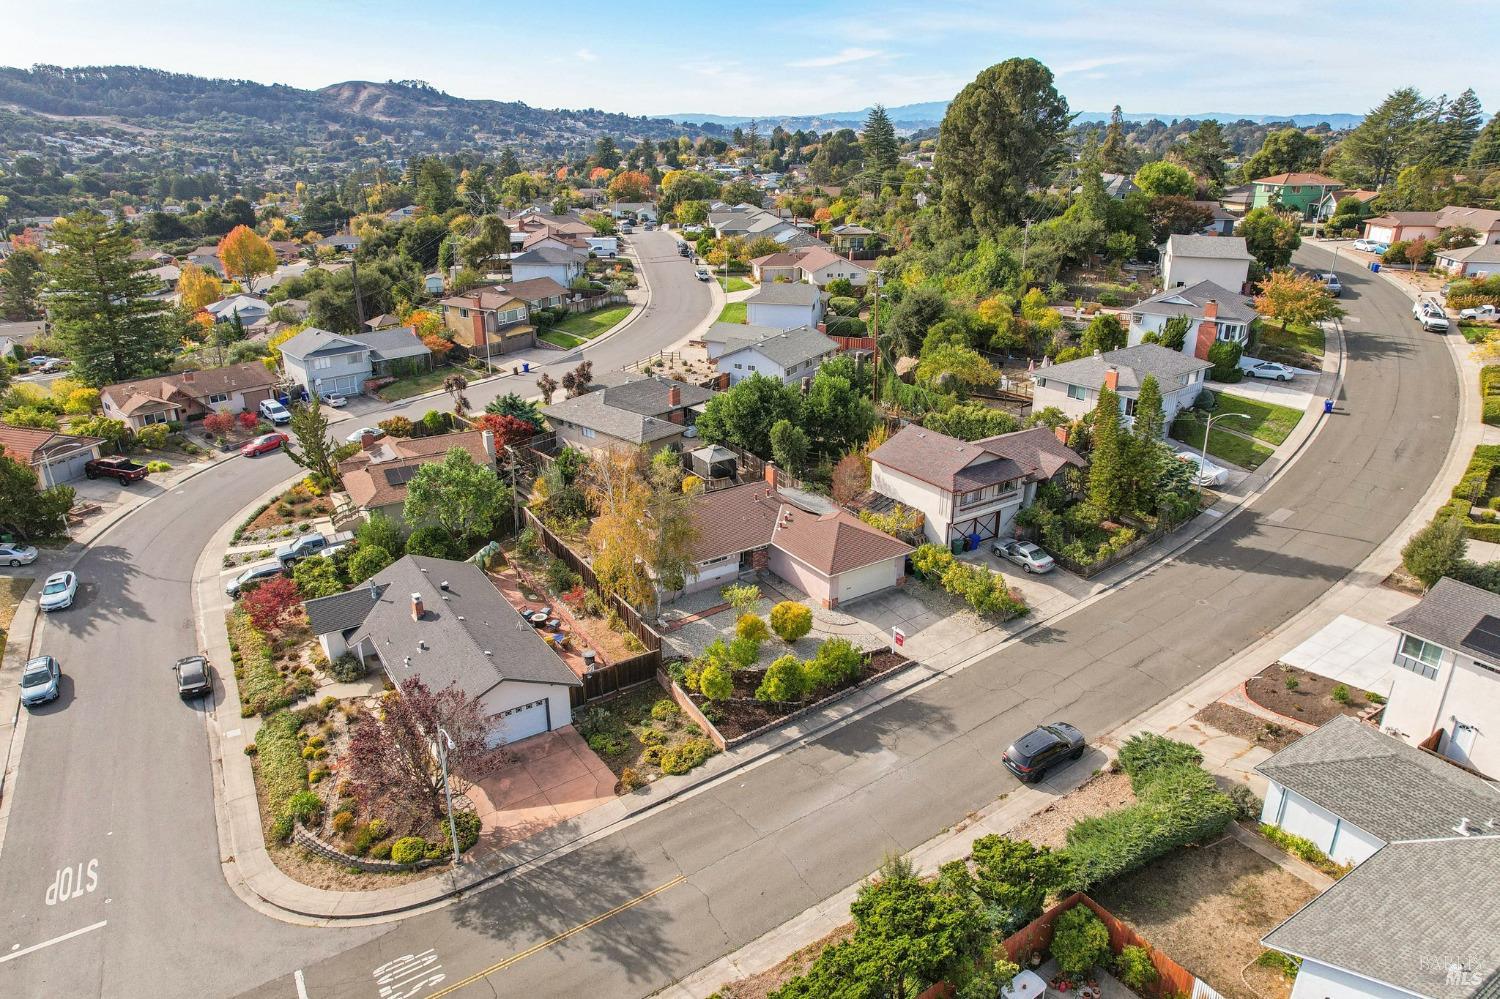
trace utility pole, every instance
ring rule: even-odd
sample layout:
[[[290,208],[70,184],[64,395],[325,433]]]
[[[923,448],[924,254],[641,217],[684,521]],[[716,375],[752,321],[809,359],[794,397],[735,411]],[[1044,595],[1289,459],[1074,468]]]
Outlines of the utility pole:
[[[883,278],[883,271],[877,269],[871,271],[870,275],[874,282],[874,302],[871,315],[874,346],[874,360],[872,382],[872,400],[878,411],[880,400],[880,365],[881,351],[878,326],[879,318],[879,292]]]
[[[461,864],[460,852],[454,817],[451,787],[447,764],[447,748],[455,748],[453,741],[440,724],[437,728],[437,745],[447,807],[447,815],[453,853],[453,861],[455,874]]]
[[[354,301],[358,327],[360,331],[364,331],[366,319],[359,282],[357,256],[352,259],[352,277]]]

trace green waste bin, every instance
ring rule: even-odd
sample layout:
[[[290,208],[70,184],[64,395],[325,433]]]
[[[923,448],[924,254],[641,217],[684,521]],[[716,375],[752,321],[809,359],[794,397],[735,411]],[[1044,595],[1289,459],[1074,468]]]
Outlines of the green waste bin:
[[[966,543],[964,538],[955,538],[950,543],[950,550],[955,555],[961,555],[966,549]]]

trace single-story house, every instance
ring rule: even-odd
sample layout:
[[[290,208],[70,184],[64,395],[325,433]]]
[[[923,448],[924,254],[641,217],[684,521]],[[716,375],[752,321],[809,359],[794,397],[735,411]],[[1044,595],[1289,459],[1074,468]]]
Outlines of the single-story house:
[[[1192,321],[1180,352],[1206,361],[1209,347],[1216,342],[1228,342],[1243,345],[1248,342],[1251,325],[1258,315],[1250,298],[1206,280],[1189,286],[1173,287],[1130,307],[1128,341],[1130,345],[1141,344],[1147,334],[1159,333],[1170,319],[1183,316]]]
[[[305,603],[310,625],[330,660],[349,652],[367,662],[375,661],[397,688],[410,677],[418,677],[433,691],[452,687],[478,702],[488,725],[487,742],[496,747],[567,726],[571,721],[570,688],[582,685],[578,677],[504,598],[481,569],[470,563],[407,554],[353,590]]]
[[[226,276],[225,271],[216,246],[201,246],[191,251],[185,255],[185,261],[217,275],[222,278]]]
[[[396,315],[388,313],[384,313],[368,320],[364,324],[365,328],[372,331],[395,327],[401,325],[401,320]]]
[[[1245,287],[1252,259],[1243,237],[1172,234],[1161,249],[1161,263],[1164,289],[1192,285],[1202,281],[1210,281],[1224,288],[1239,292]]]
[[[366,379],[428,368],[431,364],[431,353],[410,326],[346,335],[309,327],[281,345],[282,365],[286,376],[313,396],[324,398],[331,395],[355,395],[363,393]]]
[[[1223,190],[1220,197],[1220,204],[1229,212],[1238,217],[1242,216],[1247,213],[1254,196],[1254,189],[1252,184],[1242,184],[1228,187]]]
[[[793,383],[813,377],[822,363],[839,352],[838,343],[816,329],[804,326],[786,330],[768,330],[764,327],[722,323],[714,326],[743,330],[749,334],[741,339],[727,339],[715,344],[717,351],[714,360],[716,370],[729,376],[731,386],[757,373],[777,378],[785,383]]]
[[[565,287],[569,287],[576,278],[583,276],[588,252],[559,246],[540,245],[512,257],[510,263],[513,282],[523,282],[539,278],[550,278]]]
[[[1190,409],[1203,389],[1203,383],[1212,365],[1207,361],[1153,344],[1143,343],[1121,349],[1040,368],[1034,373],[1033,413],[1055,406],[1072,419],[1083,417],[1096,406],[1101,385],[1107,386],[1118,394],[1125,423],[1132,424],[1141,384],[1147,375],[1155,376],[1162,394],[1165,427],[1169,429],[1179,412]]]
[[[124,422],[133,430],[138,431],[152,424],[189,421],[216,412],[237,413],[256,410],[260,402],[273,396],[278,378],[258,360],[218,368],[178,372],[107,385],[99,391],[103,416]]]
[[[422,438],[403,439],[388,436],[372,442],[341,463],[339,467],[344,492],[352,506],[367,517],[379,512],[397,524],[402,523],[408,483],[422,464],[439,461],[454,447],[467,451],[478,464],[494,467],[496,458],[494,434],[490,431],[461,431]]]
[[[1194,206],[1210,213],[1211,219],[1200,231],[1202,235],[1232,236],[1237,221],[1236,217],[1222,206],[1218,201],[1192,201]]]
[[[176,291],[181,275],[181,268],[171,263],[167,263],[156,266],[145,271],[145,273],[159,281],[162,289],[169,292]]]
[[[1392,660],[1402,669],[1397,671],[1382,718],[1383,729],[1415,744],[1426,745],[1452,760],[1500,778],[1500,595],[1444,576],[1413,606],[1391,618],[1388,624],[1400,633]]]
[[[454,338],[477,354],[490,357],[536,346],[536,329],[530,320],[530,311],[526,301],[500,286],[489,286],[475,289],[444,299],[439,303],[446,327],[453,332]],[[526,286],[531,282],[512,282]]]
[[[944,546],[960,538],[986,540],[1011,536],[1016,514],[1034,502],[1038,486],[1060,475],[1067,467],[1082,468],[1085,462],[1051,428],[1039,427],[968,442],[911,424],[887,440],[870,455],[871,491],[924,514],[923,532],[930,541]]]
[[[807,494],[785,492],[762,480],[698,494],[693,501],[692,515],[696,531],[690,571],[683,592],[693,592],[730,583],[741,574],[768,569],[828,609],[905,582],[905,558],[913,547],[868,525],[851,514]]]
[[[824,289],[832,280],[847,279],[854,287],[864,287],[868,281],[868,271],[865,266],[841,256],[824,246],[809,246],[786,250],[756,258],[751,261],[752,274],[756,281],[763,284],[780,280],[801,281]]]
[[[1380,195],[1378,191],[1362,189],[1349,189],[1345,188],[1329,192],[1320,200],[1315,209],[1314,218],[1318,220],[1327,220],[1335,214],[1339,203],[1351,199],[1362,205],[1366,205]]]
[[[362,243],[361,237],[350,234],[334,234],[319,240],[316,245],[320,248],[327,248],[337,252],[351,252],[357,249]]]
[[[1480,244],[1500,244],[1500,210],[1454,206],[1448,206],[1438,211],[1391,212],[1365,221],[1363,230],[1364,238],[1386,243],[1419,239],[1434,240],[1443,230],[1458,227],[1469,228],[1478,233]]]
[[[403,221],[411,218],[418,213],[418,208],[414,205],[407,205],[402,207],[390,210],[385,215],[386,219],[392,221]]]
[[[843,252],[852,252],[862,254],[869,250],[873,250],[878,240],[878,234],[873,230],[857,224],[843,224],[833,227],[829,232],[829,241],[836,250]]]
[[[1289,172],[1254,180],[1253,185],[1251,208],[1277,206],[1284,210],[1296,211],[1304,218],[1312,218],[1319,204],[1330,192],[1342,189],[1344,185],[1339,180],[1316,173],[1304,172]]]
[[[658,205],[654,202],[617,202],[610,203],[608,210],[611,216],[617,220],[629,216],[643,222],[647,221],[654,222],[659,220]]]
[[[654,452],[666,447],[679,447],[697,435],[692,425],[705,403],[715,394],[712,390],[654,375],[617,371],[598,376],[592,391],[545,406],[542,411],[560,443],[598,454],[610,449],[646,447]]]
[[[1456,278],[1483,278],[1500,273],[1500,245],[1490,243],[1469,247],[1437,251],[1435,255],[1435,266],[1441,268]]]
[[[247,295],[237,294],[205,306],[204,310],[217,322],[232,322],[237,315],[241,323],[247,327],[267,317],[272,310],[272,306],[262,299]]]
[[[823,315],[822,296],[817,287],[807,284],[774,283],[762,286],[746,300],[747,310],[747,322],[752,325],[767,326],[785,330],[801,327],[815,328]]]
[[[85,463],[100,456],[103,441],[96,438],[69,434],[43,429],[16,427],[0,423],[0,445],[5,457],[32,468],[37,474],[39,482],[44,489],[83,477]]]

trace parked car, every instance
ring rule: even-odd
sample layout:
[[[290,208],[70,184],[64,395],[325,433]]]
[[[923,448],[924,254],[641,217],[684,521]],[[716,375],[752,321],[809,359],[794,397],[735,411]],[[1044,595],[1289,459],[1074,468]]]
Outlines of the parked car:
[[[7,564],[12,567],[17,567],[33,563],[39,555],[36,547],[6,542],[8,543],[0,543],[0,564]]]
[[[1086,739],[1081,731],[1067,722],[1053,722],[1033,729],[1006,749],[1002,759],[1006,767],[1024,783],[1033,783],[1042,779],[1050,770],[1081,758],[1086,748]]]
[[[30,708],[55,700],[60,694],[60,665],[56,659],[48,655],[42,655],[29,660],[24,664],[20,679],[20,700],[23,705]]]
[[[1378,255],[1383,255],[1389,248],[1389,244],[1378,240],[1358,239],[1353,243],[1354,249]]]
[[[1420,320],[1423,315],[1434,311],[1441,312],[1441,308],[1434,300],[1427,298],[1415,300],[1412,307],[1412,314],[1414,319]]]
[[[291,421],[291,414],[284,405],[273,399],[260,401],[258,409],[261,416],[277,425],[285,425]]]
[[[1363,238],[1359,238],[1354,241],[1352,245],[1355,250],[1366,252],[1370,252],[1372,246],[1375,245],[1375,241]]]
[[[111,456],[94,459],[87,462],[84,469],[86,477],[91,480],[103,477],[115,479],[125,486],[148,477],[149,471],[146,466],[123,456]]]
[[[1332,298],[1340,298],[1342,294],[1342,286],[1336,274],[1329,272],[1324,272],[1316,275],[1317,280],[1321,282]]]
[[[1449,331],[1450,325],[1448,318],[1439,310],[1435,309],[1423,312],[1418,321],[1426,332],[1445,333]]]
[[[242,447],[240,453],[246,457],[254,457],[281,449],[284,444],[288,442],[289,438],[287,434],[276,432],[259,436],[248,442]]]
[[[239,575],[226,584],[225,591],[227,596],[235,599],[246,585],[263,580],[281,573],[283,569],[281,562],[274,559],[253,564],[247,568]]]
[[[337,394],[333,394],[325,397],[324,402],[332,408],[341,408],[347,405],[348,400],[346,396]]]
[[[1177,452],[1177,458],[1193,466],[1193,480],[1196,485],[1214,487],[1221,486],[1227,483],[1228,475],[1228,470],[1211,462],[1197,453],[1191,452]]]
[[[1275,362],[1263,361],[1244,369],[1247,374],[1253,377],[1281,382],[1291,382],[1295,376],[1295,371],[1286,365]]]
[[[1485,304],[1480,306],[1461,310],[1459,314],[1461,320],[1494,320],[1500,317],[1500,311],[1493,304]]]
[[[284,567],[289,567],[296,562],[313,555],[327,548],[344,544],[353,539],[353,532],[343,532],[330,536],[314,533],[307,533],[278,548],[275,553],[276,560]]]
[[[45,355],[35,355],[27,358],[27,363],[31,368],[41,370],[46,369],[47,366],[58,359]]]
[[[210,694],[212,690],[212,669],[205,656],[200,654],[179,659],[173,667],[179,696],[184,699],[195,698]]]
[[[706,282],[710,280],[710,275],[706,268],[697,268],[696,274],[697,280]]]
[[[39,602],[40,609],[47,612],[69,608],[73,605],[77,590],[77,575],[70,571],[64,571],[48,576],[44,583]]]
[[[693,252],[690,244],[685,242],[678,245],[678,254],[683,257],[691,257]]]
[[[385,431],[375,427],[361,427],[345,437],[347,443],[358,444],[362,443],[363,437],[367,434],[371,435],[374,440],[379,440],[387,436]]]
[[[991,550],[993,554],[1020,566],[1027,573],[1046,573],[1055,568],[1055,561],[1047,552],[1032,542],[1019,540],[1005,540],[992,543]]]

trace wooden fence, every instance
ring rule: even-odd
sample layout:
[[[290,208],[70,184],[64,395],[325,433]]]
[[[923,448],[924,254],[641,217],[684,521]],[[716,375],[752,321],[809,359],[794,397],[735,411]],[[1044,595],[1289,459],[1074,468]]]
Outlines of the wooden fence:
[[[657,680],[660,662],[660,651],[648,651],[634,657],[597,668],[582,677],[583,686],[570,689],[571,706],[577,708],[593,700],[610,695],[640,683]]]
[[[590,311],[614,304],[625,304],[628,300],[624,294],[619,295],[604,293],[597,295],[570,300],[565,303],[569,313],[581,313]]]

